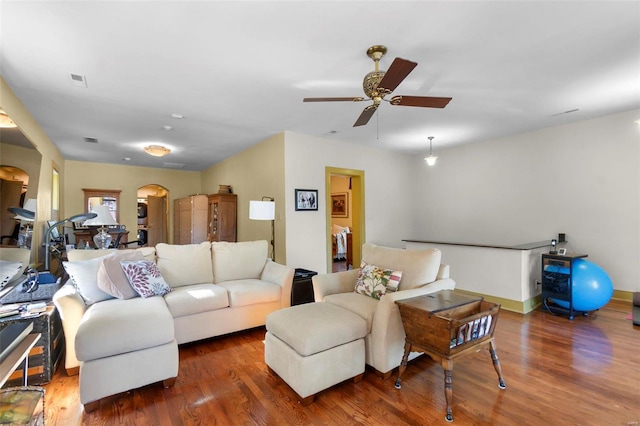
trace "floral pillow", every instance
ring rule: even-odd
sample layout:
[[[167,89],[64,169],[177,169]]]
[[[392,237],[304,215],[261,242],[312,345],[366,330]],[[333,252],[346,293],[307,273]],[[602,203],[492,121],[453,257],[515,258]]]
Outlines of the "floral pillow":
[[[378,300],[388,292],[396,292],[402,276],[402,271],[396,271],[389,269],[381,268],[374,265],[370,265],[363,261],[360,268],[355,288],[355,292],[372,297]]]
[[[141,297],[145,298],[157,295],[163,296],[172,290],[165,281],[155,263],[148,260],[139,260],[135,261],[120,261],[121,267],[131,286]]]

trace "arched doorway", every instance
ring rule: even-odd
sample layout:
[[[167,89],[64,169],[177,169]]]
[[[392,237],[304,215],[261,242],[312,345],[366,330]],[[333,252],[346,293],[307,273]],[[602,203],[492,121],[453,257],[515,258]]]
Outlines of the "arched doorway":
[[[138,188],[137,194],[138,210],[138,228],[137,233],[138,245],[144,245],[152,247],[159,243],[168,243],[168,204],[169,194],[167,189],[160,185],[153,184],[149,184],[142,187]]]

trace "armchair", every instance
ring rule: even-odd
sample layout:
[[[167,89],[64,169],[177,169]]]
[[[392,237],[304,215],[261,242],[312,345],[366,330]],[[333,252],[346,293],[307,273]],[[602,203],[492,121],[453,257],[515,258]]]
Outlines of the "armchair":
[[[365,355],[366,363],[375,369],[383,379],[388,378],[401,361],[404,353],[405,335],[399,310],[395,301],[427,294],[446,289],[454,289],[455,283],[449,276],[449,265],[441,264],[441,253],[438,249],[408,250],[378,246],[367,242],[362,248],[362,258],[364,262],[380,267],[402,271],[402,278],[399,285],[398,291],[384,295],[380,300],[354,292],[359,269],[312,276],[315,301],[334,304],[357,314],[367,321],[368,333],[365,337]],[[420,353],[411,353],[410,359],[415,358]]]

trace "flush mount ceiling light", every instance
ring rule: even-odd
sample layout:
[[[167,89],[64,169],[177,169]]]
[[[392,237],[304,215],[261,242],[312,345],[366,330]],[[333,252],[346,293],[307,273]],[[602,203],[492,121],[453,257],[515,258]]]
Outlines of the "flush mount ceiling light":
[[[18,126],[13,122],[13,121],[4,111],[0,110],[0,128],[14,128]]]
[[[438,157],[433,155],[432,150],[432,140],[435,138],[432,136],[430,137],[428,137],[430,143],[430,147],[429,156],[424,158],[424,159],[429,166],[434,166]]]
[[[160,145],[150,145],[145,147],[144,146],[144,151],[153,156],[160,157],[161,157],[165,156],[171,152],[171,150],[170,149]]]

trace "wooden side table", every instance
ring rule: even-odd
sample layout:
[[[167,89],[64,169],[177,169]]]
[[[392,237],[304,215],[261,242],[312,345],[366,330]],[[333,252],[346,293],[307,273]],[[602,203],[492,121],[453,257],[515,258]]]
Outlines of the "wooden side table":
[[[452,409],[452,372],[454,359],[478,351],[480,347],[488,346],[494,368],[498,376],[500,389],[506,388],[497,354],[493,336],[499,313],[500,305],[487,302],[481,297],[473,297],[456,293],[450,290],[444,290],[432,294],[396,301],[400,311],[406,336],[404,353],[395,385],[397,389],[401,389],[401,376],[406,368],[409,354],[414,347],[441,364],[445,374],[446,421],[453,422]]]

